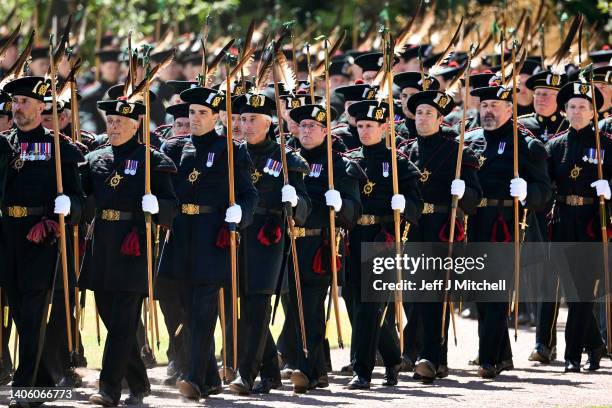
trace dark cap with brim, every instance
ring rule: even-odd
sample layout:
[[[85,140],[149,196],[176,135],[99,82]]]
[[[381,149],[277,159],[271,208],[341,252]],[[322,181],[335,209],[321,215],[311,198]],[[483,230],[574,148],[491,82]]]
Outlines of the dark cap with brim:
[[[428,91],[423,91],[412,95],[407,102],[407,109],[413,114],[415,114],[418,106],[424,104],[432,106],[443,116],[448,115],[452,110],[454,106],[454,99],[446,93],[435,90],[430,90]]]
[[[126,100],[108,100],[106,101],[101,101],[97,102],[97,107],[108,115],[113,115],[126,117],[134,120],[138,120],[140,115],[145,115],[145,106],[138,102],[129,102]]]
[[[174,117],[174,119],[181,118],[188,118],[189,116],[189,110],[190,104],[188,103],[178,103],[180,104],[171,105],[166,108],[166,113]]]
[[[564,109],[565,104],[570,100],[574,98],[581,98],[592,102],[593,98],[592,89],[589,83],[576,81],[575,82],[571,82],[562,87],[557,96],[557,105],[562,109]],[[600,91],[596,87],[594,88],[595,94],[595,100],[597,109],[602,107],[604,99]]]
[[[3,89],[5,92],[12,96],[24,96],[36,99],[40,101],[44,101],[44,97],[51,86],[51,83],[43,77],[35,76],[26,76],[11,81],[6,84]]]
[[[197,86],[186,90],[180,93],[180,98],[185,102],[189,104],[196,104],[205,106],[216,112],[221,110],[225,110],[225,94],[220,92],[217,90],[205,87],[201,87]]]
[[[303,120],[309,119],[315,121],[324,126],[326,126],[327,122],[327,118],[326,111],[324,106],[319,104],[308,104],[292,109],[289,113],[289,115],[293,121],[299,124]],[[337,113],[334,109],[330,107],[330,122],[336,119]]]
[[[389,107],[387,103],[374,100],[368,100],[366,101],[362,101],[351,104],[348,109],[348,114],[354,118],[356,122],[363,120],[374,121],[380,123],[386,123],[389,115]]]

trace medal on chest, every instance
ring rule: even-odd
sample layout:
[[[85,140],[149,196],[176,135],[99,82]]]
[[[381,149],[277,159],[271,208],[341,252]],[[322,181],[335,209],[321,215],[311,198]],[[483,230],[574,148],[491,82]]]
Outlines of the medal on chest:
[[[431,173],[428,169],[424,168],[423,169],[421,172],[421,175],[419,179],[421,183],[426,183],[428,180],[431,174]]]
[[[114,176],[109,180],[109,185],[114,189],[118,186],[123,178],[121,175],[116,172]]]
[[[310,165],[310,170],[309,177],[311,177],[318,178],[320,175],[322,171],[322,164],[318,163],[314,163]]]
[[[270,158],[266,160],[266,164],[263,170],[265,174],[266,173],[272,176],[277,177],[279,176],[282,168],[282,163],[279,162]]]
[[[383,177],[387,178],[389,175],[389,163],[387,162],[383,162],[382,165],[382,173]]]
[[[134,160],[126,160],[124,172],[124,174],[129,175],[135,175],[138,167],[138,161]]]
[[[215,153],[213,152],[209,152],[207,157],[206,166],[206,167],[211,168],[214,162]]]
[[[369,197],[372,193],[375,185],[375,183],[369,180],[368,179],[362,190],[363,194]]]
[[[585,163],[586,162],[593,164],[597,164],[597,152],[595,148],[590,148],[586,150],[586,154],[585,154],[582,159]],[[601,149],[601,162],[603,163],[604,161],[605,151]]]
[[[193,168],[192,172],[189,173],[187,180],[192,184],[194,184],[197,180],[200,174],[201,174],[197,169]]]
[[[260,179],[262,175],[263,174],[256,169],[255,170],[255,171],[251,173],[251,179],[253,184],[256,184]]]
[[[504,153],[506,145],[506,142],[500,142],[498,146],[497,154],[498,153],[500,155]]]

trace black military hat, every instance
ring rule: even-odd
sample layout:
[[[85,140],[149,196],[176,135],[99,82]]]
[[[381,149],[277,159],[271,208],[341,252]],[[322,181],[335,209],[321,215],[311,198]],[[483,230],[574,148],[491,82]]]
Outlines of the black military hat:
[[[53,113],[53,108],[52,97],[49,93],[44,97],[45,107],[42,113],[43,114],[47,115]],[[66,101],[61,100],[57,100],[57,112],[58,114],[64,111],[64,110],[66,106]]]
[[[98,51],[94,54],[99,58],[100,63],[109,62],[121,62],[123,58],[121,58],[123,53],[121,50],[113,49],[103,49]]]
[[[166,113],[174,117],[174,119],[181,118],[188,118],[189,116],[189,108],[190,104],[188,103],[179,103],[177,104],[168,106],[166,109]]]
[[[205,87],[201,87],[197,86],[186,90],[180,93],[180,98],[185,102],[192,104],[197,104],[209,107],[211,109],[216,112],[221,110],[225,110],[225,95],[217,90]]]
[[[261,93],[256,94],[248,93],[238,97],[235,103],[239,114],[250,113],[262,114],[265,115],[272,116],[272,112],[276,109],[276,105],[274,99]]]
[[[421,91],[424,90],[435,90],[439,89],[440,85],[439,81],[435,77],[427,75],[423,75],[419,72],[402,72],[394,75],[393,81],[400,89],[409,88],[415,88]]]
[[[192,53],[190,54],[185,54],[181,59],[182,63],[185,64],[197,65],[201,65],[203,56],[201,55],[203,54],[196,53]]]
[[[609,46],[605,45],[601,50],[593,51],[588,54],[590,58],[593,63],[609,63],[612,58],[612,50]]]
[[[232,95],[240,95],[249,92],[253,87],[253,83],[248,80],[243,81],[241,80],[234,80],[230,85]],[[225,81],[214,86],[213,85],[213,89],[218,90],[222,85],[225,89]]]
[[[585,82],[576,81],[570,82],[563,86],[557,95],[557,105],[562,109],[568,101],[573,98],[582,98],[591,101],[593,100],[592,91],[590,84]],[[599,90],[595,86],[595,99],[597,110],[602,106],[604,101],[603,96]]]
[[[344,56],[338,57],[331,60],[329,68],[329,76],[337,75],[346,77],[350,79],[350,67],[351,63],[349,57]]]
[[[364,120],[375,121],[381,123],[385,123],[389,115],[389,105],[385,102],[380,102],[376,100],[366,100],[354,103],[349,106],[348,111],[349,115],[353,117],[357,123],[357,121]]]
[[[443,92],[435,90],[429,90],[427,91],[422,91],[414,94],[407,100],[407,107],[410,112],[415,114],[417,107],[422,104],[426,104],[435,108],[443,116],[448,115],[452,110],[454,106],[454,99],[449,95]]]
[[[479,73],[474,73],[469,76],[469,84],[472,89],[480,88],[489,86],[490,80],[496,76],[491,70],[486,70]],[[461,79],[463,87],[465,83],[464,79]]]
[[[308,104],[292,109],[289,113],[292,120],[299,124],[303,120],[309,119],[314,120],[322,125],[326,126],[327,122],[327,118],[325,106],[318,104]],[[333,107],[330,107],[330,122],[336,119],[337,113]]]
[[[0,91],[0,115],[4,115],[7,116],[12,117],[12,100],[11,96],[1,90]]]
[[[469,95],[475,96],[480,98],[480,101],[491,100],[497,100],[501,101],[512,102],[513,91],[511,87],[506,87],[498,85],[489,86],[480,88],[476,88],[471,91]],[[516,91],[518,92],[518,88]]]
[[[48,59],[49,50],[48,46],[36,46],[38,47],[33,47],[31,51],[31,59],[32,61],[38,59]]]
[[[603,83],[610,85],[612,84],[612,65],[608,65],[604,66],[601,66],[593,69],[593,81]],[[576,72],[575,76],[577,80],[581,74],[583,78],[584,77],[586,81],[589,81],[591,76],[591,70],[586,70],[588,71]]]
[[[464,68],[464,64],[460,64],[456,61],[450,61],[447,65],[440,67],[440,69],[433,72],[431,70],[429,74],[433,76],[439,76],[447,81],[452,79],[456,77]]]
[[[179,94],[184,91],[191,88],[199,86],[197,81],[188,81],[174,80],[170,80],[165,83],[171,86],[174,90],[174,94]]]
[[[120,83],[110,87],[107,91],[108,99],[113,100],[119,99],[121,97],[127,95],[123,95],[123,93],[124,83]],[[152,90],[149,90],[149,101],[152,102],[156,100],[157,96]]]
[[[310,95],[306,93],[299,93],[296,95],[291,94],[279,97],[284,101],[286,110],[290,110],[295,109],[299,107],[311,104],[312,100]],[[315,94],[315,104],[321,104],[324,98]]]
[[[6,84],[3,89],[4,91],[12,96],[17,96],[15,95],[30,97],[44,102],[44,97],[51,85],[50,81],[40,76],[26,76],[11,81]]]
[[[167,49],[169,50],[164,50],[155,52],[150,54],[150,58],[152,62],[158,63],[162,62],[162,61],[174,52],[174,49]]]
[[[542,71],[539,57],[538,59],[537,59],[529,57],[524,61],[522,68],[521,66],[520,74],[526,74],[531,76],[536,74]]]
[[[483,59],[482,64],[491,67],[497,66],[501,64],[501,54],[499,53],[494,53],[496,54],[492,54],[486,55]],[[505,51],[504,56],[504,61],[506,65],[511,59],[512,55],[510,51]]]
[[[362,84],[358,84],[335,88],[335,92],[343,96],[344,101],[353,101],[372,100],[376,98],[377,88],[370,85],[361,83]]]
[[[126,117],[134,120],[138,120],[139,116],[145,114],[145,107],[142,103],[136,102],[128,102],[127,98],[123,98],[119,100],[115,100],[97,101],[97,108],[107,113],[105,115],[114,115]]]
[[[550,89],[557,90],[561,89],[568,81],[567,75],[564,73],[562,74],[554,73],[550,71],[542,71],[538,73],[529,77],[525,83],[526,87],[531,90],[535,90],[537,88],[546,88]]]
[[[355,58],[354,63],[361,68],[363,72],[368,71],[378,71],[382,68],[383,64],[383,54],[379,52],[375,52],[371,53],[368,53]],[[394,56],[394,65],[400,60]]]
[[[406,61],[418,57],[420,52],[421,57],[424,59],[429,57],[432,52],[433,48],[430,44],[413,45],[407,44],[399,56]]]

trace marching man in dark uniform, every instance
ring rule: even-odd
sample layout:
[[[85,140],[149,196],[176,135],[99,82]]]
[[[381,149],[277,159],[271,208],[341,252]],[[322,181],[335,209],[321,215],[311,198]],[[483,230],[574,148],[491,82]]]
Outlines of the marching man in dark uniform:
[[[455,221],[456,225],[454,242],[459,242],[465,239],[462,212],[473,213],[481,199],[482,193],[477,173],[479,166],[474,153],[468,148],[464,149],[460,179],[455,179],[455,169],[459,144],[456,139],[458,135],[451,129],[441,127],[443,119],[453,108],[454,102],[451,96],[436,90],[414,93],[408,101],[406,107],[415,117],[415,126],[418,136],[405,147],[405,155],[421,170],[420,189],[425,202],[423,213],[417,225],[411,227],[408,237],[408,242],[448,242],[450,215],[450,198],[455,194],[458,198],[460,211]],[[445,343],[441,345],[442,302],[414,302],[415,313],[423,326],[422,345],[415,368],[415,374],[425,383],[433,382],[436,377],[441,378],[449,375],[446,357],[448,336],[445,336]],[[446,316],[447,331],[450,316]]]
[[[0,249],[4,265],[0,269],[0,284],[6,292],[11,312],[20,336],[19,349],[19,363],[12,382],[12,387],[53,387],[55,383],[45,359],[40,359],[39,353],[44,341],[44,330],[54,285],[61,286],[61,273],[57,243],[59,239],[59,227],[54,214],[64,214],[68,223],[75,224],[79,222],[84,195],[79,178],[77,164],[83,161],[82,152],[70,141],[62,136],[60,141],[64,194],[56,196],[56,174],[54,164],[54,141],[52,133],[42,126],[42,113],[44,109],[44,96],[51,85],[42,77],[22,77],[6,84],[4,89],[11,97],[13,119],[16,126],[0,136],[0,194],[2,209]],[[70,282],[74,284],[73,262],[68,258]],[[19,406],[19,402],[11,401],[11,405]]]
[[[230,385],[230,390],[238,394],[249,394],[260,369],[267,337],[271,335],[268,328],[271,317],[271,297],[274,293],[281,273],[282,262],[286,246],[284,238],[286,227],[283,205],[288,204],[293,208],[293,219],[297,227],[301,226],[310,212],[310,203],[304,183],[304,176],[309,170],[307,162],[293,150],[286,155],[288,169],[282,169],[280,145],[276,141],[271,116],[276,106],[273,100],[261,94],[247,93],[236,101],[240,114],[242,131],[246,138],[249,153],[254,167],[251,174],[252,180],[259,193],[259,200],[254,212],[253,223],[242,234],[240,265],[241,316],[238,322],[239,343],[238,352],[238,376]],[[261,388],[280,388],[280,368],[275,374],[263,373]],[[283,186],[282,171],[288,171],[288,184]]]
[[[106,112],[108,137],[111,144],[86,155],[87,162],[82,171],[83,184],[88,197],[88,210],[95,214],[92,223],[91,240],[88,245],[80,282],[81,288],[94,291],[97,309],[108,331],[104,351],[98,392],[89,397],[90,402],[104,406],[115,406],[120,399],[122,379],[126,379],[131,393],[124,402],[129,405],[142,404],[143,398],[150,394],[150,385],[137,342],[137,330],[143,300],[148,290],[145,226],[145,213],[154,215],[157,223],[167,226],[171,225],[176,209],[176,200],[170,175],[176,171],[174,164],[164,155],[154,150],[150,151],[151,159],[151,194],[145,194],[145,161],[146,147],[138,141],[136,135],[141,115],[145,114],[145,106],[138,102],[131,102],[124,97],[117,100],[100,101],[97,107]]]
[[[228,223],[236,224],[243,229],[250,224],[258,196],[251,180],[251,162],[245,144],[234,144],[234,166],[236,203],[229,207],[227,148],[227,140],[215,131],[219,110],[225,106],[224,96],[209,88],[195,87],[182,92],[180,96],[189,106],[191,137],[183,148],[175,184],[180,204],[180,213],[175,219],[169,239],[166,243],[160,263],[159,276],[177,280],[183,285],[181,298],[186,314],[183,324],[184,346],[189,357],[188,366],[183,369],[184,376],[178,383],[180,394],[187,398],[194,399],[221,391],[221,381],[217,370],[214,352],[214,330],[218,314],[219,289],[231,283]]]
[[[389,231],[393,231],[393,210],[399,210],[405,220],[411,224],[416,224],[424,207],[417,182],[419,175],[418,169],[403,156],[398,157],[399,194],[392,194],[391,159],[384,137],[389,115],[388,104],[374,100],[357,102],[349,106],[348,113],[355,118],[362,147],[348,153],[365,170],[365,176],[360,182],[363,213],[350,235],[350,254],[346,280],[348,286],[353,286],[353,324],[352,341],[354,354],[352,363],[354,374],[348,385],[348,389],[369,389],[374,367],[377,347],[381,354],[386,368],[384,385],[392,386],[397,384],[397,378],[401,360],[399,347],[396,341],[395,328],[390,326],[386,320],[381,329],[380,323],[385,303],[362,303],[359,294],[361,290],[361,242],[369,242],[394,240]]]
[[[550,154],[549,165],[550,175],[556,186],[556,205],[552,228],[552,242],[594,242],[601,241],[598,205],[598,196],[603,196],[608,201],[611,195],[609,181],[612,177],[612,171],[609,161],[605,159],[605,153],[612,150],[612,135],[601,132],[601,153],[603,164],[603,179],[598,179],[592,89],[588,83],[570,82],[562,88],[557,96],[557,104],[565,111],[569,125],[569,129],[553,138],[546,147]],[[576,256],[566,259],[569,263],[569,279],[564,279],[565,288],[573,299],[568,300],[568,314],[565,332],[565,372],[579,372],[581,356],[583,348],[587,349],[589,357],[584,369],[588,371],[598,370],[605,349],[593,311],[593,291],[595,280],[600,278],[600,272],[584,272],[586,271],[602,271],[601,258],[587,254],[587,256]],[[597,108],[602,105],[603,97],[595,87],[595,99]]]
[[[528,78],[524,86],[533,91],[533,105],[535,112],[530,114],[519,117],[519,123],[532,132],[534,136],[546,144],[553,136],[566,130],[569,124],[558,105],[556,99],[560,89],[567,83],[567,76],[563,73],[557,73],[550,71],[543,71]],[[559,307],[559,302],[549,302],[537,302],[536,325],[536,344],[528,360],[547,364],[556,358],[556,325]],[[543,238],[547,236],[548,226],[547,213],[552,209],[548,205],[544,211],[535,212],[540,233]],[[557,279],[554,270],[549,272],[539,285],[554,291],[556,286]]]
[[[299,140],[302,148],[301,153],[308,161],[310,169],[305,181],[309,196],[313,204],[313,209],[303,228],[297,229],[296,234],[299,238],[296,242],[298,254],[308,357],[304,355],[299,326],[295,324],[295,332],[291,340],[297,344],[296,350],[298,354],[296,370],[291,374],[294,391],[300,393],[316,387],[324,387],[328,385],[324,352],[324,345],[326,324],[325,309],[325,299],[331,283],[331,263],[329,244],[329,207],[334,207],[337,229],[351,230],[361,214],[361,206],[359,192],[359,180],[362,176],[362,172],[356,164],[333,150],[333,165],[334,185],[338,189],[328,190],[327,154],[326,141],[326,125],[327,121],[325,107],[321,105],[305,105],[291,110],[289,114],[294,121],[299,124]],[[291,317],[297,322],[297,304],[293,266],[290,261],[289,266],[289,287],[292,311]],[[330,120],[335,120],[335,112],[332,107]],[[337,247],[342,248],[341,242]],[[342,285],[341,278],[338,285]]]
[[[543,144],[528,131],[519,126],[518,143],[518,164],[520,177],[513,178],[513,133],[512,110],[512,89],[492,84],[491,86],[473,89],[471,94],[480,98],[480,120],[483,128],[477,128],[466,133],[465,141],[479,157],[480,168],[479,177],[484,197],[479,205],[475,215],[470,216],[470,241],[475,242],[512,242],[514,238],[511,233],[513,222],[513,197],[517,197],[523,206],[530,210],[542,210],[551,196],[551,186],[546,167],[547,154]],[[499,372],[512,367],[512,358],[508,328],[508,301],[498,302],[477,303],[479,326],[479,375],[484,378],[494,378]]]

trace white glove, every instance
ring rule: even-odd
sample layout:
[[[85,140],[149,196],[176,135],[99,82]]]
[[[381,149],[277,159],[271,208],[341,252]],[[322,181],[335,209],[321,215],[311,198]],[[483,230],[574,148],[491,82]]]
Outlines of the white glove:
[[[242,211],[240,205],[235,204],[227,208],[226,213],[225,221],[229,223],[236,223],[236,224],[240,223],[242,216]]]
[[[54,213],[57,214],[61,214],[65,216],[67,216],[70,212],[71,207],[71,203],[69,197],[65,195],[58,195],[55,200],[55,204]]]
[[[391,208],[394,210],[399,210],[400,213],[403,213],[405,209],[405,205],[406,203],[404,195],[400,194],[396,194],[392,196],[391,203]]]
[[[527,184],[525,180],[519,177],[520,178],[515,178],[511,180],[510,185],[510,195],[513,197],[517,197],[523,203],[527,196]]]
[[[147,194],[142,197],[142,207],[143,211],[152,214],[157,214],[159,211],[159,205],[156,196],[152,194]]]
[[[330,207],[334,207],[334,211],[336,212],[340,211],[340,210],[342,206],[342,201],[340,193],[337,190],[333,189],[334,190],[329,190],[325,193],[326,205]]]
[[[465,192],[465,183],[462,179],[456,179],[452,181],[451,186],[451,195],[453,195],[458,196],[458,200],[462,198]]]
[[[590,186],[596,188],[597,194],[597,196],[602,196],[602,194],[607,201],[611,198],[611,191],[609,183],[607,180],[600,179],[590,184]]]
[[[298,198],[295,188],[289,184],[282,186],[281,193],[282,197],[281,199],[283,203],[287,202],[291,203],[292,208],[293,207],[297,206]]]

